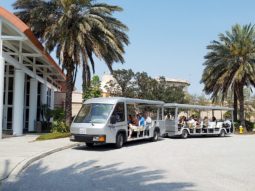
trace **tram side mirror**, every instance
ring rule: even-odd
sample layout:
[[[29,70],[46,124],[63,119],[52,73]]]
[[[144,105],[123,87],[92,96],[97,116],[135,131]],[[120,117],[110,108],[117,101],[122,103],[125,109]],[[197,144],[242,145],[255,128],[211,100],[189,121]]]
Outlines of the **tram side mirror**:
[[[112,115],[110,119],[110,123],[112,124],[116,124],[117,120],[115,115]]]

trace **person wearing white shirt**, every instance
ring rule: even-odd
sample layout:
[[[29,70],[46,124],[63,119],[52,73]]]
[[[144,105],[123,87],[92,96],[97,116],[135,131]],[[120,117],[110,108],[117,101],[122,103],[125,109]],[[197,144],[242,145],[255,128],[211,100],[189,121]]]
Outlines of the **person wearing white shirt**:
[[[226,118],[224,122],[223,123],[224,126],[227,127],[231,127],[231,121],[230,120]]]
[[[152,125],[152,121],[151,117],[150,117],[148,112],[146,112],[145,115],[146,119],[145,120],[145,128],[144,132],[145,130],[145,135],[149,135],[149,130],[151,123]]]
[[[194,120],[194,116],[192,115],[188,121],[187,123],[189,127],[189,128],[193,128],[196,127],[196,121]]]

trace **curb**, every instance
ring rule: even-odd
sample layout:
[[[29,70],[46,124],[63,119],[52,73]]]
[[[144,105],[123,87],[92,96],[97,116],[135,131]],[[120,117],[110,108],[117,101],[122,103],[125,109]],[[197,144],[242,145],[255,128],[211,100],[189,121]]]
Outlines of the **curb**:
[[[80,145],[80,143],[75,143],[65,146],[50,150],[36,155],[24,160],[19,163],[12,169],[8,175],[0,180],[0,185],[1,183],[1,182],[7,179],[14,180],[19,174],[20,173],[32,163],[36,161],[54,153]]]

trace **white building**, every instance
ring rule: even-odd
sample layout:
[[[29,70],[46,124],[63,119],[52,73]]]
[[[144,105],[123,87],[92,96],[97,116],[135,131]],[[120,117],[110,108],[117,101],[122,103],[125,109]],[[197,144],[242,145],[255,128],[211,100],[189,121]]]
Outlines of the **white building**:
[[[116,79],[110,74],[104,74],[101,78],[101,87],[100,87],[102,91],[102,96],[105,97],[109,97],[110,95],[110,94],[107,88],[105,88],[109,86],[109,85],[108,83],[112,81],[113,83],[117,83]]]
[[[10,133],[17,136],[21,135],[25,132],[35,131],[35,122],[40,119],[40,105],[45,104],[53,108],[54,106],[54,91],[63,89],[63,83],[65,79],[65,75],[59,67],[45,50],[41,44],[31,31],[27,25],[14,15],[0,6],[0,138],[2,138],[2,132]]]
[[[183,88],[183,91],[188,92],[188,87],[190,84],[188,81],[180,79],[169,78],[165,78],[166,82],[167,85],[171,87],[179,87]],[[158,77],[154,79],[158,80],[156,81],[159,81],[160,78]]]

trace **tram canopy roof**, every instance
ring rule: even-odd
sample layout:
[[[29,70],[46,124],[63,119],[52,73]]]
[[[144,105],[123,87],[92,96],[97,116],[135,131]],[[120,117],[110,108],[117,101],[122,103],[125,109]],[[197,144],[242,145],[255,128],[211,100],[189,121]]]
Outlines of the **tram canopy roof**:
[[[234,110],[233,108],[218,106],[207,106],[197,105],[185,104],[171,103],[168,103],[164,104],[164,107],[167,108],[174,108],[189,109],[205,110],[223,110],[230,111]]]

